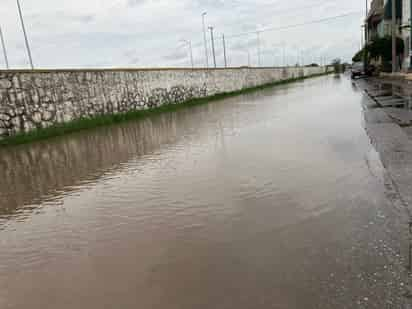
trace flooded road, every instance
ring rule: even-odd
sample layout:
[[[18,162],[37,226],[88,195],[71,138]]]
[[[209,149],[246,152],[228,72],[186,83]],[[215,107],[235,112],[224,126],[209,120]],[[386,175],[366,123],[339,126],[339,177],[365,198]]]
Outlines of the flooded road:
[[[346,78],[322,77],[156,116],[139,121],[83,132],[38,143],[0,150],[0,308],[113,308],[188,309],[237,308],[401,308],[404,264],[402,210],[384,176],[384,171],[363,127],[361,102],[366,98]]]

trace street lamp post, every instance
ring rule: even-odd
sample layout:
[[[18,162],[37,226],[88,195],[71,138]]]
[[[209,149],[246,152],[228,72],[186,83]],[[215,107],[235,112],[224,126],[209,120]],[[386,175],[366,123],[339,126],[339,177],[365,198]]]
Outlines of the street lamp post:
[[[8,59],[7,52],[6,48],[3,34],[1,26],[0,27],[0,36],[2,47],[4,57],[6,68],[7,69],[9,69],[9,64]]]
[[[410,56],[409,70],[412,71],[412,0],[410,0],[410,40],[409,38],[410,46],[409,50]]]
[[[365,12],[364,35],[364,49],[363,53],[364,63],[364,72],[366,72],[367,66],[367,47],[366,49],[368,42],[368,0],[365,0]],[[396,0],[392,0],[394,1]]]
[[[261,53],[260,38],[260,32],[258,31],[256,32],[257,36],[258,52],[258,65],[260,68],[261,64]]]
[[[224,59],[225,68],[227,68],[227,58],[226,47],[226,43],[225,36],[223,33],[222,37],[223,43]]]
[[[361,47],[359,48],[363,49],[364,47],[364,39],[365,35],[364,26],[363,24],[361,27]]]
[[[296,55],[297,59],[297,62],[295,62],[299,65],[302,65],[300,63],[301,57],[301,53],[299,48],[297,48],[297,57]]]
[[[209,68],[208,52],[207,39],[206,30],[205,21],[205,17],[207,14],[207,12],[204,12],[202,15],[202,21],[203,31],[204,43],[205,55],[206,67]]]
[[[392,2],[392,71],[393,73],[397,71],[397,56],[396,43],[397,39],[396,34],[397,36],[396,27],[396,1],[394,0]]]
[[[214,41],[214,35],[213,30],[214,32],[214,27],[210,26],[209,28],[211,36],[212,48],[213,58],[214,64],[214,68],[218,67],[217,66],[216,61],[216,57]]]
[[[190,58],[192,70],[194,67],[194,60],[193,55],[192,44],[190,40],[183,40],[181,41],[188,45],[189,48]]]
[[[22,29],[24,35],[26,47],[30,63],[31,67],[31,69],[35,69],[34,68],[31,51],[30,48],[26,30],[23,18],[21,6],[19,0],[16,0],[18,8],[20,18]]]

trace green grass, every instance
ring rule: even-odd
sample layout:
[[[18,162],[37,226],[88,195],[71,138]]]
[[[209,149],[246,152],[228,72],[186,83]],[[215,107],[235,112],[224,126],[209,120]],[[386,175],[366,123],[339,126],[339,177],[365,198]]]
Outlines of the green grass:
[[[9,146],[29,143],[35,141],[47,139],[53,137],[65,135],[70,133],[102,126],[112,125],[118,123],[138,119],[165,112],[178,110],[184,108],[221,100],[227,98],[249,93],[276,86],[310,78],[326,75],[331,73],[324,73],[305,77],[295,78],[254,87],[232,92],[218,94],[213,96],[202,98],[193,99],[179,104],[170,104],[155,108],[146,110],[132,111],[126,113],[114,115],[104,115],[91,118],[83,118],[66,123],[52,126],[47,128],[34,130],[30,132],[14,135],[0,140],[0,146]]]

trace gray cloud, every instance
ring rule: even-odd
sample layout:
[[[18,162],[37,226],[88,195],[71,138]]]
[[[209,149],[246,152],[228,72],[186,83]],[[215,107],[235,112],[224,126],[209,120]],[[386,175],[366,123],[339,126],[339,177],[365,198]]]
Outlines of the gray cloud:
[[[233,49],[242,50],[244,51],[252,48],[256,48],[257,44],[258,46],[258,42],[257,38],[253,38],[255,39],[238,40],[234,43],[230,44],[231,48]]]
[[[178,49],[180,50],[176,50],[168,55],[164,56],[163,58],[166,60],[178,60],[176,61],[182,60],[188,58],[188,52],[187,52],[182,49]]]
[[[32,21],[32,23],[36,23],[40,24],[47,23],[48,20],[53,19],[57,20],[60,22],[71,22],[88,23],[92,22],[95,18],[96,17],[92,14],[70,14],[66,12],[60,10],[58,11],[48,13],[50,14],[42,13],[38,13],[32,14],[26,17],[28,19]]]
[[[91,15],[86,15],[72,16],[71,18],[74,20],[76,20],[82,23],[89,23],[93,21],[95,17],[96,16],[94,16],[90,14]]]
[[[196,0],[192,2],[192,4],[193,6],[203,8],[222,8],[236,4],[239,1],[221,0]]]
[[[128,63],[128,64],[132,65],[134,64],[138,64],[140,62],[140,58],[136,56],[137,57],[134,57],[130,58],[130,59]]]
[[[174,50],[180,45],[179,40],[183,38],[192,41],[195,63],[204,64],[203,35],[200,13],[207,10],[206,23],[215,27],[216,52],[220,64],[222,57],[222,46],[221,34],[226,33],[228,51],[231,65],[240,65],[245,63],[245,51],[250,50],[254,58],[256,53],[257,39],[254,34],[231,39],[230,34],[250,32],[263,27],[278,27],[341,14],[351,11],[361,11],[364,5],[357,0],[290,0],[286,1],[274,0],[112,0],[88,1],[82,0],[60,1],[57,5],[55,0],[25,0],[23,8],[34,59],[37,66],[46,67],[77,66],[123,66],[139,64],[139,66],[165,66],[188,65],[188,48]],[[299,46],[304,50],[330,58],[339,57],[349,60],[359,47],[361,13],[343,19],[321,24],[316,24],[280,31],[265,32],[261,34],[262,51],[275,50],[274,46],[284,44],[291,58],[297,56],[292,46]],[[24,43],[16,12],[15,0],[1,0],[0,5],[0,16],[12,67],[19,67],[27,65]],[[269,64],[273,62],[273,57],[266,57]],[[208,31],[209,56],[211,46]],[[319,3],[318,7],[312,8],[314,3]],[[300,10],[291,10],[300,6]]]
[[[127,51],[123,54],[128,60],[128,64],[134,65],[132,64],[138,64],[140,61],[140,56],[138,55],[138,51],[134,49],[132,49]]]
[[[147,2],[149,0],[127,0],[126,6],[129,7],[135,7],[143,4]]]

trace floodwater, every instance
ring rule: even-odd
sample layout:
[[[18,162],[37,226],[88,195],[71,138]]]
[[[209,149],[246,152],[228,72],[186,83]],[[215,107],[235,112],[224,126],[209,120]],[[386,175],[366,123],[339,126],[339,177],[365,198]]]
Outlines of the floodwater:
[[[401,243],[402,210],[384,177],[384,171],[363,127],[361,102],[366,98],[347,78],[322,77],[160,115],[134,122],[92,130],[18,147],[0,149],[0,308],[62,309],[75,308],[99,309],[106,308],[195,309],[304,308],[400,308],[405,253]]]

